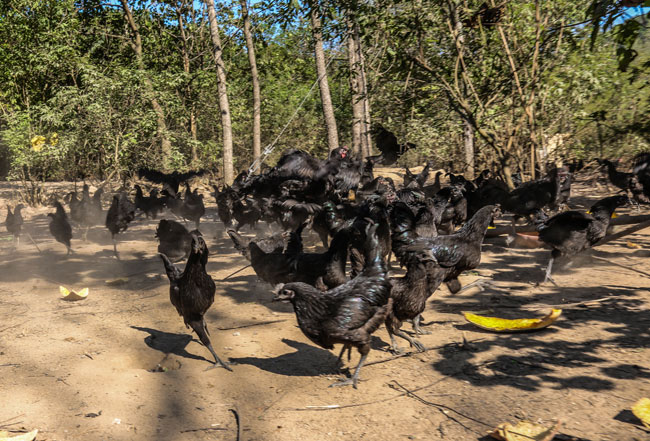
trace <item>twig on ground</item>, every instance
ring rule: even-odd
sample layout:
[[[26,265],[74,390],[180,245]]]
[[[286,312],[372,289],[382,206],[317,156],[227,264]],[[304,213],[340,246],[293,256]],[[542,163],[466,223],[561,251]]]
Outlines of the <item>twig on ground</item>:
[[[42,252],[41,250],[35,241],[29,233],[30,232],[25,231],[25,233],[30,240],[36,248],[38,250],[39,254],[42,254]]]
[[[8,423],[10,421],[15,420],[22,417],[26,415],[25,413],[18,415],[17,416],[0,421],[0,427],[3,427],[7,425],[13,425],[18,423],[13,423],[5,424]]]
[[[386,398],[367,402],[352,404],[342,405],[334,404],[336,405],[313,406],[307,406],[303,408],[298,408],[286,409],[284,410],[291,411],[319,411],[359,407],[374,404],[390,401],[403,396],[407,395],[407,391],[391,397]],[[414,390],[416,391],[421,390],[426,388],[431,387],[451,377],[452,376],[448,376],[440,379],[430,384],[418,388]]]
[[[262,322],[256,323],[237,326],[231,327],[217,327],[218,330],[222,330],[222,331],[239,329],[252,327],[259,326],[276,323],[288,321],[285,319],[281,319],[279,320],[266,321]]]
[[[227,429],[220,427],[208,427],[204,428],[197,428],[181,430],[180,433],[198,432],[203,431],[223,431],[227,430]]]
[[[399,391],[398,387],[405,391],[406,395],[414,398],[424,404],[438,408],[443,415],[465,428],[465,429],[481,435],[481,433],[467,426],[443,410],[444,409],[448,410],[477,423],[490,428],[495,427],[482,421],[465,414],[445,405],[428,401],[415,394],[416,389],[412,391],[403,386],[395,380],[393,380],[394,386],[389,383],[389,387]]]
[[[245,266],[234,272],[219,281],[224,281],[235,275],[244,270],[252,266],[249,264]]]
[[[424,351],[421,352],[417,351],[412,351],[401,354],[396,355],[386,359],[378,360],[372,362],[364,363],[364,367],[389,362],[401,358],[408,357],[419,354],[425,353],[431,350],[437,349],[441,349],[449,345],[458,344],[454,342],[451,342],[446,344],[438,346],[430,347],[425,347]],[[483,340],[486,338],[481,338],[472,341],[471,343]]]
[[[604,258],[593,255],[589,256],[594,259],[608,263],[631,271],[636,272],[643,275],[650,278],[650,274],[646,272],[627,266]]]
[[[229,411],[232,412],[235,418],[236,423],[237,427],[237,436],[235,440],[240,441],[241,437],[241,432],[242,430],[239,413],[238,412],[235,408],[229,408]]]
[[[633,233],[640,230],[650,227],[650,220],[646,220],[640,223],[639,223],[632,227],[611,235],[606,236],[597,243],[592,246],[594,247],[599,246],[618,239],[625,236]]]
[[[0,329],[0,333],[5,331],[22,325],[28,322],[29,321],[26,321],[13,325]]]

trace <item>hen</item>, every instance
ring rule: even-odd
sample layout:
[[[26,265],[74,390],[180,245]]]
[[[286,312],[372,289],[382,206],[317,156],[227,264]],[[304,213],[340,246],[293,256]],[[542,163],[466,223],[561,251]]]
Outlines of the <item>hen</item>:
[[[117,243],[116,236],[127,229],[130,222],[134,220],[135,216],[135,206],[128,198],[126,193],[122,191],[119,195],[114,195],[113,198],[112,203],[107,213],[105,225],[111,234],[114,248],[114,253],[117,259],[119,259],[119,255],[117,249]]]
[[[400,145],[397,140],[397,137],[392,133],[379,124],[372,128],[372,134],[377,148],[382,154],[370,157],[369,158],[375,163],[380,163],[387,166],[394,164],[407,150],[416,148],[416,144],[408,143]]]
[[[512,220],[513,235],[516,235],[515,226],[517,218],[522,217],[528,217],[547,206],[555,209],[559,198],[560,188],[560,176],[557,168],[553,168],[547,176],[541,179],[524,183],[509,193],[505,199],[503,205],[504,211],[510,212],[515,215]]]
[[[183,272],[163,254],[160,255],[170,282],[170,299],[172,304],[183,318],[186,327],[191,327],[197,335],[203,345],[207,347],[215,359],[215,363],[212,367],[223,367],[228,370],[233,371],[227,364],[221,361],[212,347],[207,326],[204,319],[205,314],[214,302],[216,286],[211,276],[207,273],[206,268],[209,252],[203,237],[197,231],[193,231],[190,255]]]
[[[367,240],[365,248],[366,256],[364,269],[357,277],[334,289],[323,292],[307,284],[298,282],[285,284],[276,293],[273,300],[293,303],[299,327],[312,342],[326,349],[333,349],[334,344],[342,343],[343,347],[339,356],[339,361],[345,350],[351,351],[351,347],[356,347],[361,357],[353,375],[350,379],[332,384],[332,386],[352,385],[356,389],[360,371],[370,350],[370,335],[377,330],[386,317],[391,307],[390,284],[386,276],[384,264],[378,252],[378,243],[375,230],[377,226],[371,226],[366,233]]]
[[[561,256],[572,256],[592,246],[605,236],[612,215],[616,209],[628,203],[630,198],[621,195],[604,198],[592,206],[589,214],[578,211],[568,211],[560,213],[546,220],[542,211],[537,213],[536,222],[539,233],[539,239],[548,245],[553,249],[546,271],[544,282],[549,281],[555,284],[551,276],[552,265],[554,260]]]
[[[139,185],[135,185],[134,187],[136,191],[135,199],[134,200],[136,209],[141,210],[146,216],[148,218],[156,219],[157,215],[162,211],[162,204],[159,200],[157,196],[157,190],[152,190],[149,197],[144,196],[142,189]]]
[[[192,237],[189,231],[181,224],[177,221],[161,219],[156,230],[155,237],[159,239],[158,253],[165,255],[173,261],[177,261],[185,258],[189,255],[191,247]]]
[[[195,188],[193,192],[190,189],[189,184],[185,183],[186,188],[182,206],[180,210],[182,217],[195,223],[195,228],[198,229],[200,224],[200,219],[205,213],[205,207],[203,201],[203,195],[198,193],[198,188]]]
[[[400,329],[404,320],[413,320],[415,333],[422,333],[419,327],[419,317],[425,308],[427,299],[433,294],[434,290],[430,290],[427,275],[429,266],[436,261],[431,253],[426,250],[409,251],[405,257],[407,271],[406,276],[391,278],[391,292],[390,296],[393,300],[392,310],[386,319],[386,327],[391,339],[392,350],[395,354],[400,352],[394,337],[396,335],[406,340],[419,351],[423,351],[424,347],[419,341],[411,337]]]
[[[48,216],[52,218],[49,225],[49,229],[53,237],[59,242],[65,245],[67,249],[67,256],[72,252],[71,245],[72,229],[65,211],[62,205],[58,201],[55,202],[56,212],[54,213],[49,213]]]
[[[266,254],[282,253],[287,245],[287,238],[289,237],[289,233],[285,232],[277,233],[267,238],[255,239],[249,240],[241,236],[238,232],[233,229],[228,229],[227,233],[230,237],[236,249],[250,262],[251,260],[251,255],[249,247],[251,242],[255,242],[260,249]]]
[[[17,248],[19,244],[20,235],[24,221],[22,215],[21,211],[24,207],[21,203],[15,206],[13,213],[12,214],[11,208],[7,205],[7,216],[5,220],[5,225],[7,230],[13,237],[15,248]]]
[[[304,253],[303,250],[301,234],[305,224],[304,224],[291,234],[285,253],[289,259],[289,263],[295,276],[290,281],[307,283],[324,291],[338,286],[348,281],[345,271],[348,253],[349,235],[348,229],[343,229],[336,233],[332,240],[328,249],[325,253]]]
[[[500,214],[499,206],[490,205],[482,208],[460,229],[454,234],[425,239],[420,239],[414,242],[424,250],[429,250],[433,256],[436,263],[430,267],[428,272],[429,288],[433,293],[443,281],[452,293],[458,292],[461,287],[458,277],[462,272],[476,268],[479,264],[481,259],[481,245],[486,233],[488,226],[492,223],[494,218]]]
[[[174,194],[178,192],[180,184],[187,181],[195,176],[201,176],[206,173],[206,170],[191,171],[184,173],[180,173],[175,171],[171,173],[164,173],[154,170],[144,168],[138,169],[138,175],[140,178],[144,178],[152,182],[159,184],[165,184],[172,190]]]

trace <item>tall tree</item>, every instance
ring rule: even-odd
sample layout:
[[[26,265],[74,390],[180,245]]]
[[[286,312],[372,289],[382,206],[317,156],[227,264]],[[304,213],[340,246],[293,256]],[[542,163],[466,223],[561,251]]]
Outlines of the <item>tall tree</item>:
[[[247,0],[240,0],[240,4],[242,9],[243,29],[247,48],[251,74],[251,78],[253,90],[253,157],[256,162],[261,157],[261,100],[260,87],[254,43],[251,28],[249,14],[247,4]]]
[[[181,39],[181,51],[183,62],[183,70],[187,77],[190,78],[190,38],[186,30],[184,15],[185,10],[188,9],[187,0],[181,0],[175,7],[175,12],[177,17],[179,34]],[[189,101],[189,127],[192,140],[191,147],[191,159],[193,164],[198,163],[198,156],[196,147],[197,135],[196,107],[192,97],[192,82],[188,80],[185,89],[185,93]],[[190,7],[190,11],[194,11],[194,7]]]
[[[229,101],[227,93],[227,88],[226,73],[222,55],[223,51],[216,14],[215,5],[214,0],[205,0],[207,6],[211,37],[213,45],[213,54],[217,72],[218,94],[218,99],[221,117],[223,137],[223,158],[224,182],[229,185],[233,182],[234,178],[233,161],[233,147],[232,126]]]
[[[347,30],[347,53],[350,72],[349,76],[350,88],[352,103],[352,142],[353,150],[356,155],[363,156],[365,153],[362,148],[362,129],[364,113],[361,90],[359,70],[359,62],[357,58],[357,49],[354,37],[355,33],[354,31],[353,12],[349,10],[346,18]]]
[[[168,136],[168,131],[163,108],[156,97],[152,81],[147,72],[143,57],[143,50],[142,39],[139,31],[139,27],[135,20],[130,7],[129,6],[127,0],[121,0],[121,2],[125,17],[132,34],[130,42],[136,56],[136,61],[138,68],[142,72],[145,89],[154,111],[156,115],[157,127],[157,134],[161,141],[162,165],[163,170],[168,169],[172,151],[171,141]]]
[[[322,26],[320,10],[317,0],[310,0],[309,3],[313,42],[315,59],[318,78],[322,107],[327,132],[328,148],[331,151],[339,147],[337,127],[329,86],[327,72],[327,67],[323,45]]]
[[[466,117],[461,117],[463,127],[464,155],[467,177],[473,180],[475,171],[474,144],[474,130],[470,120]],[[452,0],[448,0],[448,5],[450,12],[450,17],[452,21],[457,50],[459,54],[465,51],[465,34],[463,29],[463,25],[458,12],[459,5]],[[464,84],[460,90],[464,100],[467,100],[468,92],[467,84]]]

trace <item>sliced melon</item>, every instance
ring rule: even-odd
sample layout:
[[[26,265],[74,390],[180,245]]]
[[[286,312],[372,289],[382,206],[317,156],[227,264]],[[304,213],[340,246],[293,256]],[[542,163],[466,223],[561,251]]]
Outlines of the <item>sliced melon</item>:
[[[534,330],[542,329],[552,324],[562,313],[562,309],[552,309],[551,313],[542,318],[528,319],[505,319],[493,317],[487,317],[465,312],[463,314],[466,320],[483,329],[495,332],[524,332]]]
[[[89,289],[85,288],[78,292],[68,290],[68,289],[62,286],[58,286],[63,300],[70,301],[82,300],[86,298],[89,293]]]
[[[551,441],[560,429],[561,423],[558,422],[551,426],[547,426],[526,421],[521,421],[515,425],[507,423],[502,423],[495,429],[489,433],[490,436],[498,440],[507,441]]]
[[[650,429],[650,398],[641,398],[631,409],[633,413],[646,427]]]

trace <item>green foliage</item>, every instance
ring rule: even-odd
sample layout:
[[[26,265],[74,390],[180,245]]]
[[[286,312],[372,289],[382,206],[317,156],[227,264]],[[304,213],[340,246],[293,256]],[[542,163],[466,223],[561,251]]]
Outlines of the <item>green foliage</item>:
[[[485,164],[503,160],[523,165],[532,142],[541,145],[557,136],[567,140],[559,153],[565,156],[622,155],[649,147],[648,44],[641,21],[629,20],[615,27],[615,20],[621,17],[618,0],[596,0],[587,12],[584,5],[568,1],[540,2],[546,21],[541,30],[538,75],[530,74],[536,41],[535,1],[508,2],[501,17],[524,92],[536,91],[530,106],[535,114],[534,123],[526,122],[513,139],[512,128],[525,114],[526,104],[517,93],[510,63],[495,26],[471,26],[464,31],[464,65],[458,66],[455,41],[448,25],[454,5],[462,22],[478,13],[482,0],[421,2],[341,0],[320,2],[330,72],[330,86],[342,144],[350,143],[351,111],[344,19],[352,10],[362,34],[372,118],[419,147],[404,158],[405,163],[420,163],[426,158],[462,164],[463,120],[469,111],[475,118],[477,159]],[[164,112],[168,138],[172,140],[171,167],[181,170],[198,167],[220,169],[222,149],[215,69],[205,9],[190,0],[130,1],[142,38],[144,68],[138,68],[129,30],[119,4],[94,0],[8,0],[0,4],[0,162],[9,163],[11,179],[56,180],[106,176],[114,171],[127,176],[140,166],[157,167],[162,163],[157,118],[144,82],[150,81]],[[285,148],[298,148],[325,157],[326,137],[316,79],[310,29],[306,17],[309,1],[284,0],[280,2],[257,2],[251,10],[262,93],[262,146],[279,141],[268,161],[271,165]],[[232,116],[236,170],[246,168],[252,161],[252,91],[245,45],[239,29],[239,3],[228,0],[218,5]],[[468,99],[468,108],[463,110],[442,81],[459,85],[459,93]],[[569,26],[583,19],[586,11],[596,27]],[[31,140],[38,135],[47,139],[40,151],[33,150]],[[414,59],[421,55],[435,74],[425,71]],[[180,15],[187,40],[181,39]],[[57,143],[49,142],[56,132]]]

